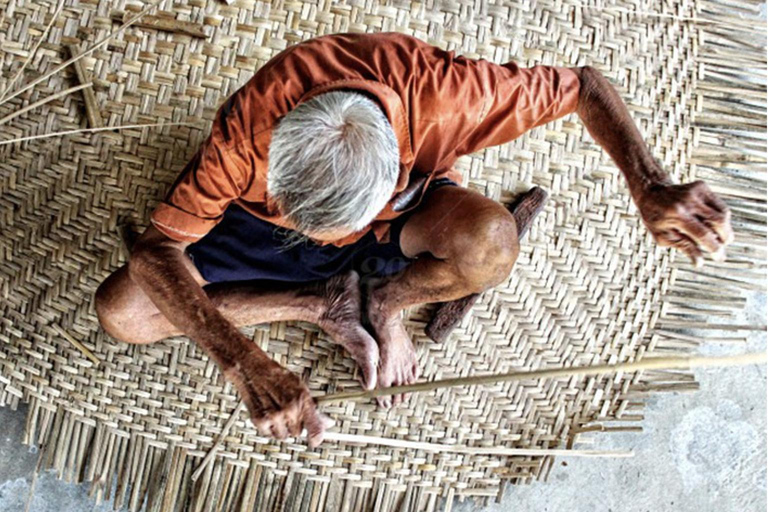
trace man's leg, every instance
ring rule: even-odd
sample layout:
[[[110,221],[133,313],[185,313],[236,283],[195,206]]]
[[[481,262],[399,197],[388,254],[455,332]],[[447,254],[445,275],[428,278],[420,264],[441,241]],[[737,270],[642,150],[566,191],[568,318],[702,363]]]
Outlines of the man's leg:
[[[457,187],[443,187],[430,193],[421,207],[408,220],[400,233],[400,246],[405,256],[418,258],[402,272],[387,280],[368,295],[367,314],[379,344],[380,360],[379,364],[378,387],[409,384],[419,376],[415,351],[402,322],[400,311],[406,307],[423,303],[445,302],[483,291],[502,282],[509,274],[517,258],[519,250],[515,219],[503,205],[468,189]],[[404,397],[396,396],[391,400],[385,398],[379,401],[384,406],[400,402]]]
[[[189,260],[188,269],[223,315],[238,327],[274,321],[301,320],[318,325],[349,352],[361,368],[364,386],[370,387],[375,383],[378,354],[376,343],[362,326],[360,319],[360,293],[357,273],[351,272],[333,277],[328,280],[299,285],[289,283],[272,285],[268,288],[250,281],[208,284]],[[101,324],[107,333],[119,340],[131,343],[150,343],[183,333],[173,326],[129,276],[127,266],[123,266],[107,278],[97,290],[95,306]]]

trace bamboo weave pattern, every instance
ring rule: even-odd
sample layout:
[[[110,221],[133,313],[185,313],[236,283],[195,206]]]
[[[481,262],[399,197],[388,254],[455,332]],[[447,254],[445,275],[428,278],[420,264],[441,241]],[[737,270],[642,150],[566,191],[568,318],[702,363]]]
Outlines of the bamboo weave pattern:
[[[104,125],[196,122],[200,124],[79,134],[0,146],[0,405],[30,402],[26,441],[43,445],[43,466],[56,468],[64,479],[94,481],[94,493],[129,509],[166,510],[432,510],[456,497],[495,498],[507,484],[547,478],[553,456],[502,456],[411,450],[347,442],[328,442],[310,452],[303,443],[277,443],[258,436],[244,415],[239,417],[217,457],[194,485],[190,477],[240,399],[196,346],[182,337],[149,346],[129,346],[113,341],[99,329],[91,300],[99,283],[126,260],[120,237],[121,226],[145,227],[148,215],[209,131],[216,108],[271,57],[291,44],[322,34],[352,31],[401,31],[469,57],[522,64],[591,65],[605,74],[619,89],[655,155],[679,182],[704,178],[732,207],[736,239],[727,262],[694,269],[682,256],[654,246],[638,218],[618,171],[574,115],[535,129],[512,143],[460,159],[466,186],[505,203],[534,184],[548,190],[551,199],[526,239],[510,279],[485,294],[445,344],[432,344],[422,333],[429,307],[415,308],[406,315],[425,377],[442,378],[525,369],[622,362],[646,356],[691,353],[712,321],[724,321],[744,304],[744,291],[765,288],[766,90],[765,25],[758,2],[734,0],[580,2],[575,0],[312,1],[162,1],[154,14],[202,24],[206,39],[133,26],[85,59]],[[585,432],[633,427],[641,418],[647,392],[697,389],[693,376],[681,371],[647,371],[641,374],[516,382],[491,387],[453,388],[421,395],[393,411],[378,411],[373,404],[336,404],[323,408],[335,418],[337,432],[461,446],[551,449],[577,447]],[[352,361],[318,329],[302,323],[277,323],[245,330],[282,364],[307,378],[312,391],[330,393],[355,388]],[[15,88],[68,59],[67,44],[82,50],[120,25],[112,19],[145,6],[120,0],[64,0],[64,7]],[[55,2],[0,0],[0,90],[4,90],[40,37],[56,9]],[[82,96],[75,92],[21,115],[0,128],[0,140],[87,127]],[[71,66],[0,107],[0,118],[78,83]],[[82,342],[101,361],[97,366],[66,339]],[[733,326],[735,340],[744,326]]]

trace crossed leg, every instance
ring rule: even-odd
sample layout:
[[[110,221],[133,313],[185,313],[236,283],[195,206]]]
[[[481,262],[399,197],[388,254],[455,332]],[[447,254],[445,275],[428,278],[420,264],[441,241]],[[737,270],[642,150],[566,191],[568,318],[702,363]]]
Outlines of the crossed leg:
[[[271,322],[299,320],[316,324],[347,350],[360,367],[362,384],[368,389],[376,384],[378,350],[375,342],[361,324],[361,302],[358,275],[352,271],[326,280],[299,285],[289,283],[272,285],[268,288],[261,284],[249,281],[208,284],[191,261],[185,258],[187,269],[226,319],[239,327]],[[130,276],[126,265],[111,274],[96,291],[95,306],[101,325],[108,334],[121,341],[138,344],[147,344],[183,333],[170,323]]]
[[[432,192],[405,224],[400,235],[401,249],[406,256],[416,258],[404,271],[384,281],[370,292],[365,308],[376,338],[371,337],[361,324],[362,309],[358,276],[353,272],[305,285],[287,284],[268,288],[251,282],[208,284],[189,260],[188,269],[225,317],[238,327],[274,321],[299,320],[317,324],[349,352],[361,368],[364,386],[369,388],[376,384],[380,387],[412,383],[419,375],[414,348],[401,320],[401,309],[421,303],[450,301],[494,286],[507,277],[516,259],[519,250],[514,218],[502,205],[473,191],[457,187],[443,187]],[[99,319],[106,332],[120,340],[133,343],[149,343],[182,333],[170,323],[131,279],[125,266],[106,279],[96,292],[96,308]],[[387,407],[391,402],[386,399],[379,402]],[[394,397],[395,404],[404,397]]]
[[[401,249],[406,256],[417,258],[404,271],[388,280],[369,294],[366,311],[376,336],[380,354],[378,387],[409,384],[417,379],[419,370],[414,348],[402,322],[401,312],[404,308],[423,303],[446,302],[481,292],[502,282],[509,274],[519,254],[517,230],[514,218],[504,206],[473,191],[457,187],[443,187],[431,194],[420,209],[404,225],[400,239]],[[385,407],[401,402],[405,397],[401,395],[380,398],[379,403]]]

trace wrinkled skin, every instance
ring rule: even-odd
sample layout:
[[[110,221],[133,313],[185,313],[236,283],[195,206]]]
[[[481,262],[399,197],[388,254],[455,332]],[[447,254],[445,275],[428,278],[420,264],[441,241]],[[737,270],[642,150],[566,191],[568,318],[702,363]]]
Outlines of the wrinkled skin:
[[[113,337],[131,343],[149,343],[184,333],[201,346],[238,390],[250,412],[251,420],[261,433],[281,439],[307,428],[310,446],[319,444],[330,421],[318,412],[305,384],[295,375],[275,363],[236,328],[271,321],[300,320],[317,324],[350,353],[359,366],[362,385],[366,388],[411,384],[419,377],[417,354],[402,321],[401,310],[416,304],[452,301],[494,287],[507,278],[519,253],[515,219],[501,204],[467,188],[445,187],[433,192],[406,222],[399,239],[404,255],[416,259],[403,272],[372,290],[365,305],[361,304],[358,275],[351,273],[309,285],[287,285],[274,290],[247,283],[206,284],[183,251],[189,243],[177,242],[150,226],[136,242],[128,265],[111,275],[96,291],[96,309],[102,326]],[[579,78],[580,87],[577,113],[597,143],[604,148],[622,172],[645,225],[660,245],[680,249],[700,266],[705,252],[723,259],[726,245],[733,241],[728,208],[703,182],[675,185],[655,161],[617,93],[601,74],[589,66],[571,69]],[[406,396],[383,397],[378,403],[386,407],[402,402]],[[373,332],[368,334],[360,321],[363,309]],[[325,234],[341,238],[343,233]]]
[[[252,422],[262,435],[283,439],[289,436],[297,437],[306,427],[309,446],[314,447],[321,443],[325,431],[334,421],[319,413],[307,387],[297,376],[270,359],[264,359],[263,353],[251,344],[244,357],[225,367],[224,376],[236,386],[248,409]],[[362,326],[359,279],[357,273],[352,271],[305,288],[304,293],[313,295],[320,299],[321,308],[316,323],[344,348],[357,363],[360,370],[360,382],[364,388],[371,389],[376,385],[379,351],[376,342]]]
[[[725,246],[733,241],[734,237],[730,222],[730,212],[726,204],[701,180],[683,185],[659,184],[651,186],[638,201],[638,208],[644,223],[659,245],[678,249],[687,254],[697,267],[703,266],[703,252],[712,253],[717,260],[725,259]]]
[[[376,335],[379,344],[380,358],[379,377],[376,387],[381,388],[411,384],[418,379],[420,372],[416,351],[403,323],[400,312],[391,312],[386,310],[376,296],[372,295],[368,303],[368,318]],[[399,404],[408,398],[408,394],[395,394],[397,395],[377,397],[377,401],[380,406],[386,408]]]
[[[271,436],[277,439],[284,439],[289,436],[298,437],[304,427],[307,431],[308,444],[312,447],[319,445],[322,440],[324,431],[332,422],[317,411],[307,387],[297,376],[271,360],[265,361],[262,355],[252,350],[246,350],[238,361],[224,370],[224,376],[234,384],[248,409],[252,423],[263,436]]]
[[[366,331],[361,322],[361,314],[362,310],[359,277],[356,272],[352,271],[345,274],[331,278],[323,284],[321,294],[323,298],[324,309],[317,324],[348,352],[358,365],[360,372],[360,383],[366,389],[372,389],[376,386],[379,361],[379,348],[373,337]]]

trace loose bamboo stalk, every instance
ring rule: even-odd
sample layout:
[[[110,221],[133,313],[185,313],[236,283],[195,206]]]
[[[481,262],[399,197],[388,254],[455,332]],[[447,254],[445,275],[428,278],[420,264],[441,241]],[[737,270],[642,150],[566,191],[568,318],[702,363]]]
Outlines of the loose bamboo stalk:
[[[230,416],[216,440],[211,448],[204,458],[202,462],[194,472],[191,478],[193,482],[197,481],[213,458],[219,449],[224,439],[228,434],[231,428],[238,417],[241,411],[245,409],[245,404],[242,399]]]
[[[495,384],[501,382],[539,378],[571,377],[577,375],[595,375],[617,372],[632,372],[641,370],[704,367],[754,364],[766,361],[766,352],[726,356],[709,356],[652,358],[637,362],[539,370],[438,380],[403,386],[396,386],[367,391],[360,391],[334,394],[315,397],[315,401],[319,404],[335,402],[365,400],[379,396],[428,391],[450,387],[485,384]],[[555,449],[537,449],[494,447],[472,447],[416,442],[387,438],[331,432],[327,432],[323,437],[328,440],[374,444],[401,448],[480,455],[536,455],[579,456],[590,457],[607,456],[620,457],[633,456],[632,452]],[[245,406],[242,399],[230,416],[221,433],[192,476],[192,480],[196,481],[203,473],[215,456],[224,439]]]
[[[59,98],[78,91],[91,87],[93,83],[87,83],[64,90],[42,99],[6,116],[0,120],[0,125],[4,124],[28,111],[32,110],[47,103],[51,102]]]
[[[136,23],[136,27],[146,28],[187,35],[198,38],[206,38],[207,36],[204,31],[204,26],[187,21],[177,20],[172,18],[159,16],[147,16],[141,21]],[[123,22],[127,20],[128,13],[115,12],[111,14],[112,21]]]
[[[11,90],[20,76],[22,76],[23,72],[35,54],[39,47],[45,39],[48,33],[64,6],[64,0],[60,0],[59,4],[50,21],[46,27],[35,45],[30,52],[27,58],[20,68],[12,78],[0,96],[0,103]]]
[[[454,378],[376,389],[368,391],[357,391],[318,396],[314,398],[318,404],[337,402],[362,401],[381,396],[429,391],[451,387],[474,385],[495,384],[503,382],[541,378],[569,377],[579,375],[595,375],[618,372],[630,372],[653,369],[673,369],[678,368],[689,369],[695,367],[743,365],[766,362],[766,352],[712,357],[708,356],[650,358],[634,362],[565,368],[557,368],[528,371],[520,371],[498,374]]]
[[[25,512],[30,512],[33,499],[35,494],[36,486],[38,475],[42,470],[42,465],[43,457],[45,450],[41,447],[39,450],[39,455],[29,488],[28,495],[25,507]]]
[[[560,456],[583,457],[630,457],[635,454],[631,451],[612,451],[590,450],[556,449],[527,448],[487,447],[476,447],[411,441],[374,436],[349,434],[333,432],[327,432],[323,435],[325,440],[330,441],[358,443],[416,450],[421,450],[440,453],[444,452],[475,455],[515,456]],[[220,447],[223,440],[240,414],[246,408],[242,400],[232,413],[216,441],[191,477],[193,482],[197,481],[214,458]],[[306,437],[306,432],[302,432],[302,437]]]
[[[10,144],[20,142],[67,135],[83,133],[93,133],[105,131],[129,129],[137,129],[170,126],[194,126],[200,123],[190,122],[173,122],[169,123],[134,124],[130,125],[110,126],[97,128],[77,129],[23,137],[8,140],[0,141],[0,145]]]
[[[663,329],[685,329],[708,330],[719,330],[732,332],[735,331],[765,331],[768,327],[764,325],[734,324],[702,324],[696,321],[682,320],[677,321],[664,319],[658,322],[657,326]]]
[[[58,72],[62,69],[90,54],[108,43],[114,37],[120,34],[131,25],[137,22],[140,18],[159,5],[162,0],[156,0],[146,7],[117,29],[106,36],[92,46],[75,57],[73,57],[56,67],[51,71],[34,80],[0,102],[0,106],[47,79]]]
[[[79,342],[73,337],[67,333],[64,329],[54,324],[54,329],[63,337],[95,364],[98,365],[100,361],[90,350]]]
[[[86,114],[89,124],[93,128],[98,128],[103,126],[103,122],[101,117],[96,98],[93,88],[87,88],[82,91],[85,105]],[[90,83],[91,81],[82,61],[77,61],[74,64],[78,80],[81,84]],[[76,45],[67,45],[68,50],[72,57],[77,56],[78,52]]]
[[[332,441],[358,443],[369,445],[376,445],[434,452],[442,452],[475,455],[518,456],[561,456],[584,457],[632,457],[635,453],[623,450],[615,451],[530,448],[482,447],[476,447],[435,443],[419,442],[374,436],[349,434],[334,432],[326,432],[323,440]]]

